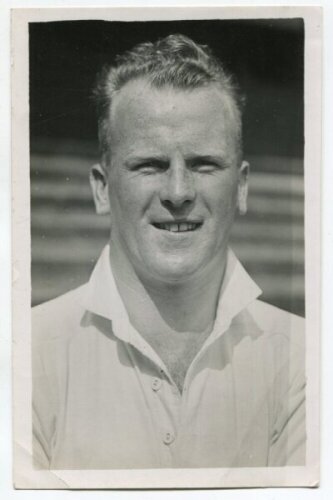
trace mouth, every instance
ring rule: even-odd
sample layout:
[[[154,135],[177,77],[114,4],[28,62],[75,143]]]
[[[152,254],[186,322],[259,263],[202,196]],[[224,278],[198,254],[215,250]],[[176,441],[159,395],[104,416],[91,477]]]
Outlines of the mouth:
[[[153,226],[158,229],[175,233],[181,233],[195,231],[199,229],[202,225],[202,222],[193,222],[183,221],[181,222],[173,222],[157,223],[153,223]]]

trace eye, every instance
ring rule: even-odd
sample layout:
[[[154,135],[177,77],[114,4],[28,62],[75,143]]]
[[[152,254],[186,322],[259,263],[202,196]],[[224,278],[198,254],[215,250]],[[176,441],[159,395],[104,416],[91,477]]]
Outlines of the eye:
[[[163,163],[156,161],[149,161],[151,160],[147,161],[141,162],[132,167],[132,170],[135,171],[145,174],[152,174],[162,172],[165,170],[165,166]]]
[[[206,163],[198,166],[197,169],[200,173],[209,173],[214,171],[219,168],[218,167],[218,166],[212,163],[210,164]]]
[[[222,168],[224,167],[216,162],[208,160],[201,160],[199,161],[195,161],[192,165],[192,169],[197,172],[202,173],[212,173],[218,170],[224,169]]]

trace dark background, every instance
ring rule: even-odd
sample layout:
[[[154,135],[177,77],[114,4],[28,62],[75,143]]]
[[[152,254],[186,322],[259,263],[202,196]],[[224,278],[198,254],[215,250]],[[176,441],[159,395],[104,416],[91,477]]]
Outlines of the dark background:
[[[199,43],[208,44],[224,63],[227,68],[236,74],[242,88],[246,89],[247,107],[244,119],[244,144],[246,153],[303,156],[303,24],[301,19],[284,20],[141,22],[72,21],[30,24],[30,94],[31,138],[69,138],[94,140],[96,136],[96,123],[94,109],[91,99],[91,92],[97,73],[105,63],[112,62],[117,54],[143,41],[152,41],[172,33],[182,33],[189,36]]]
[[[235,73],[247,97],[247,104],[244,116],[244,154],[251,163],[250,203],[248,215],[238,220],[235,226],[232,245],[245,266],[264,290],[264,299],[279,306],[303,315],[304,311],[303,174],[304,123],[303,88],[304,58],[304,28],[302,19],[272,19],[268,20],[230,20],[145,22],[66,21],[29,24],[30,57],[30,115],[32,234],[32,302],[36,304],[55,296],[87,280],[94,262],[108,237],[107,218],[95,217],[87,180],[90,166],[98,157],[96,114],[91,96],[96,74],[104,64],[114,61],[114,56],[142,41],[152,41],[172,33],[184,33],[199,43],[208,44],[229,70]]]

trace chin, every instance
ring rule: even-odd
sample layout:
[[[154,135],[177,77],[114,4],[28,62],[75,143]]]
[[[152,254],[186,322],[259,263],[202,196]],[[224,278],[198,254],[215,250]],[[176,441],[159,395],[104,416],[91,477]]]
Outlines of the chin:
[[[201,266],[196,263],[191,263],[187,262],[169,262],[162,266],[151,266],[150,269],[153,273],[155,277],[167,283],[177,283],[186,281],[200,272]]]

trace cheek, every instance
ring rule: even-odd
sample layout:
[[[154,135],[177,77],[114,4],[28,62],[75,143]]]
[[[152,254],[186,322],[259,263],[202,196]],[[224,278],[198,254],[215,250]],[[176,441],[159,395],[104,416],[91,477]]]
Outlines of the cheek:
[[[134,176],[122,176],[120,173],[114,181],[110,180],[110,187],[109,192],[111,211],[120,218],[127,221],[127,223],[133,222],[141,217],[149,206],[153,195],[153,190],[152,190],[149,182],[145,182],[145,179]]]
[[[233,218],[237,203],[237,195],[238,187],[236,182],[232,179],[224,179],[223,182],[215,182],[211,188],[207,197],[206,196],[207,204],[211,205],[211,210],[217,214],[225,219]]]

